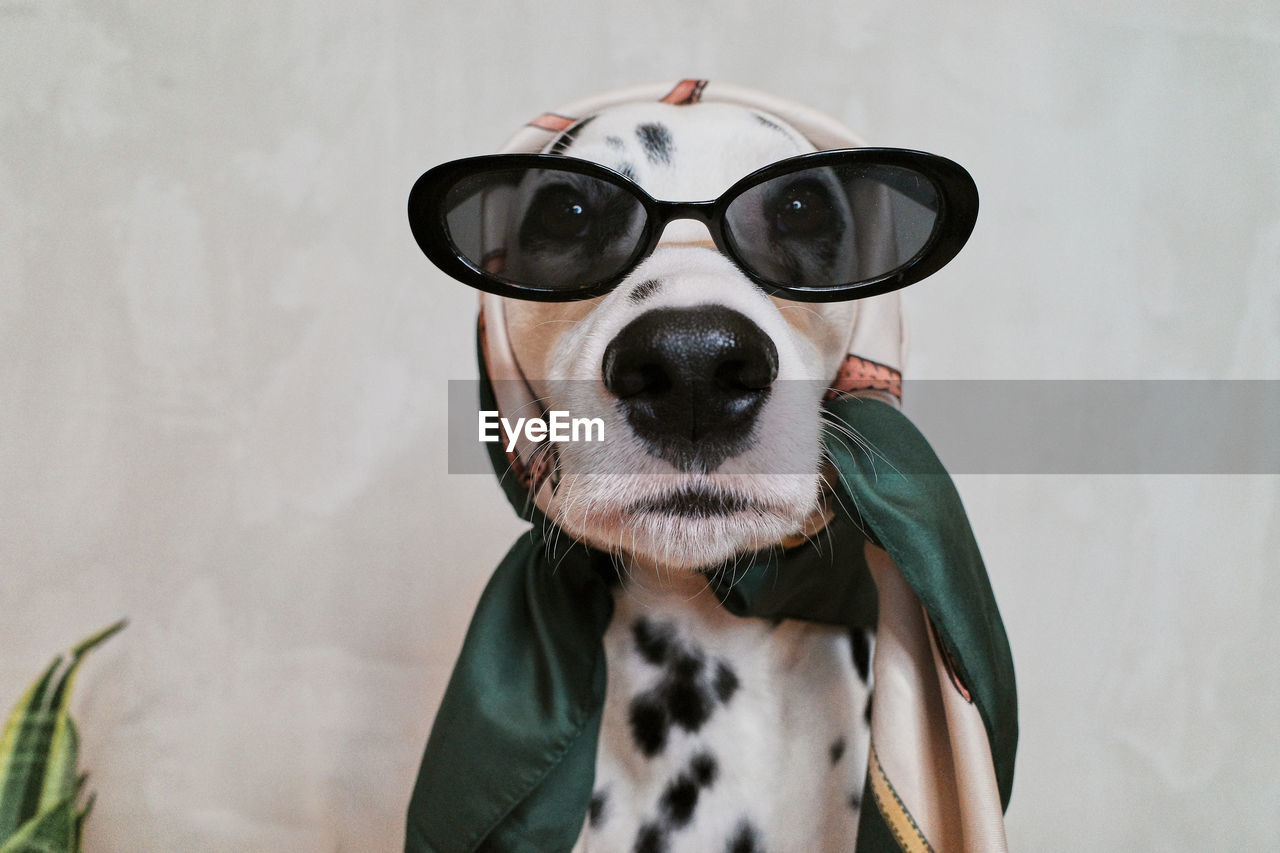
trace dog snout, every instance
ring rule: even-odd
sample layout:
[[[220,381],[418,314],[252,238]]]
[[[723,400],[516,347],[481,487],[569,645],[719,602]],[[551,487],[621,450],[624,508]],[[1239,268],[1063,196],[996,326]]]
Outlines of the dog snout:
[[[640,315],[623,328],[606,347],[601,372],[606,389],[616,397],[626,421],[651,452],[683,470],[712,471],[728,458],[747,449],[758,413],[768,398],[778,371],[778,354],[772,339],[748,317],[725,306],[706,305],[689,308],[658,308]]]

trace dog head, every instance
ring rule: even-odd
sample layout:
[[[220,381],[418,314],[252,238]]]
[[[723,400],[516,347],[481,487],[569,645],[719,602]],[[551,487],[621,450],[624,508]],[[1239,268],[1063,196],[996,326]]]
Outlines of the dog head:
[[[410,221],[422,249],[442,270],[487,292],[482,303],[484,359],[500,409],[513,416],[562,411],[603,424],[604,442],[516,442],[511,468],[546,515],[572,537],[644,565],[671,570],[708,569],[746,552],[820,530],[824,522],[823,431],[841,428],[822,419],[824,394],[853,360],[883,372],[870,386],[893,384],[903,354],[897,289],[933,273],[960,250],[976,219],[977,192],[963,168],[933,155],[889,149],[864,149],[849,130],[819,113],[746,90],[717,85],[715,97],[701,98],[706,83],[686,80],[659,101],[650,86],[585,101],[541,118],[513,137],[504,154],[447,163],[422,175],[410,196]]]
[[[843,359],[857,303],[797,303],[769,297],[713,245],[705,224],[679,219],[666,227],[656,250],[606,296],[581,302],[555,303],[507,300],[506,325],[517,359],[546,407],[603,418],[605,441],[561,444],[558,449],[558,485],[548,510],[556,522],[577,539],[671,569],[711,566],[803,530],[820,510],[821,397]],[[770,163],[815,150],[812,144],[778,117],[737,105],[639,103],[605,109],[565,131],[547,150],[599,163],[627,176],[655,198],[676,201],[713,200],[742,177]],[[554,241],[510,239],[508,265],[588,264],[590,258],[557,258]],[[541,216],[539,205],[560,206],[573,200],[550,198],[537,184],[519,187],[516,222],[527,228]],[[796,248],[802,264],[821,264],[810,243]]]

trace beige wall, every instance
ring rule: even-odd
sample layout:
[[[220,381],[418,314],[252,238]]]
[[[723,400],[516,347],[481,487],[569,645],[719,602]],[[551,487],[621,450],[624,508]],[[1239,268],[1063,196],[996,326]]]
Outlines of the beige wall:
[[[413,178],[437,161],[491,150],[519,123],[558,102],[614,84],[705,75],[772,90],[834,112],[878,143],[939,151],[967,165],[982,188],[983,210],[974,240],[951,268],[910,291],[914,375],[935,378],[1280,378],[1280,6],[1253,2],[1011,3],[655,1],[631,5],[558,2],[184,4],[0,0],[0,704],[7,705],[54,650],[124,614],[133,624],[88,666],[75,704],[98,805],[89,825],[88,850],[390,851],[400,848],[402,815],[422,745],[476,595],[518,526],[489,478],[447,476],[443,457],[445,380],[472,376],[473,295],[435,272],[413,246],[402,210]],[[1280,845],[1280,758],[1275,718],[1280,680],[1280,481],[1275,477],[973,476],[959,478],[1011,632],[1020,681],[1024,734],[1008,827],[1020,851],[1274,849]]]

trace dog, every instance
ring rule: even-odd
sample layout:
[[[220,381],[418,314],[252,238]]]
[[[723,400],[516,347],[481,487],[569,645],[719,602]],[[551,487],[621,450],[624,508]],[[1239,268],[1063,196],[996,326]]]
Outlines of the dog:
[[[615,615],[604,637],[608,682],[593,795],[575,851],[812,851],[853,849],[867,759],[870,635],[812,623],[738,618],[727,613],[707,589],[705,570],[795,536],[811,535],[824,524],[821,401],[842,362],[856,302],[802,303],[768,295],[716,248],[705,224],[680,219],[667,225],[655,251],[603,297],[573,302],[506,301],[506,325],[513,349],[534,390],[550,408],[601,416],[610,441],[559,444],[550,517],[567,535],[617,556],[624,578],[615,594]],[[738,105],[638,103],[609,108],[563,131],[545,151],[601,164],[625,176],[658,200],[711,200],[757,168],[815,150],[805,137],[776,115]],[[589,264],[589,257],[558,257],[552,240],[512,239],[505,261],[507,271]],[[518,188],[519,222],[535,217],[539,187]],[[819,267],[825,260],[812,248],[792,263]]]
[[[408,200],[410,226],[422,252],[449,276],[484,292],[479,319],[480,438],[516,512],[541,526],[512,545],[482,596],[432,729],[409,808],[406,850],[543,849],[591,851],[700,851],[938,849],[1002,850],[1017,738],[1016,688],[1009,646],[980,553],[957,494],[931,447],[899,409],[903,337],[896,291],[939,270],[962,249],[978,217],[977,185],[959,164],[924,152],[866,148],[840,123],[790,102],[735,87],[685,79],[669,90],[645,85],[583,100],[529,122],[498,154],[441,163],[418,178]],[[507,436],[490,435],[495,417]]]

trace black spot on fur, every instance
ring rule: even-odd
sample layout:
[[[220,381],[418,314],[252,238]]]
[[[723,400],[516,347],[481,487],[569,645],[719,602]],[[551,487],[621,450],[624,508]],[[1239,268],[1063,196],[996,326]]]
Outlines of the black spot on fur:
[[[673,148],[671,131],[665,125],[658,123],[647,123],[637,126],[636,134],[649,161],[655,163],[669,164]]]
[[[702,671],[704,662],[700,653],[681,650],[672,663],[671,673],[677,681],[690,681],[696,678]]]
[[[633,622],[632,631],[637,648],[646,661],[655,665],[661,665],[666,659],[670,649],[673,635],[673,628],[668,624],[655,626],[646,618],[642,617]]]
[[[759,113],[753,113],[754,118],[762,125],[785,135],[790,136],[782,126],[764,115]]]
[[[648,757],[652,757],[662,751],[666,744],[670,723],[669,718],[652,694],[645,694],[638,697],[631,703],[629,717],[633,738],[643,754]]]
[[[646,823],[640,828],[632,853],[664,853],[669,848],[666,834],[660,826],[652,823]]]
[[[624,162],[616,166],[614,170],[618,172],[632,182],[636,182],[636,172],[634,164]]]
[[[747,818],[743,818],[737,825],[732,836],[728,840],[725,847],[726,853],[764,853],[764,848],[758,832]]]
[[[622,150],[625,146],[624,140],[622,138],[615,135],[608,135],[605,139],[606,145],[615,150]]]
[[[702,650],[680,643],[671,624],[655,624],[641,617],[632,624],[633,638],[640,653],[649,663],[664,667],[664,675],[656,686],[634,697],[630,705],[629,716],[633,737],[643,754],[651,758],[665,748],[672,724],[692,733],[699,731],[715,710],[717,703],[727,703],[739,687],[737,676],[724,661],[718,661],[711,674]]]
[[[628,297],[633,302],[639,303],[650,297],[661,289],[661,282],[656,279],[648,279],[639,283],[631,292]]]
[[[721,661],[717,665],[714,687],[716,693],[721,702],[727,704],[739,687],[739,680],[735,673],[725,662]]]
[[[668,713],[673,721],[689,732],[697,732],[709,717],[712,711],[712,699],[703,681],[704,662],[700,654],[687,652],[682,649],[671,664],[668,679],[662,689]]]
[[[870,671],[870,642],[866,631],[854,628],[850,633],[853,660],[860,679],[866,684],[868,680]]]
[[[848,804],[851,809],[858,812],[861,808],[862,800],[860,792],[853,792],[850,796]]]
[[[846,744],[844,737],[840,736],[830,746],[829,751],[830,761],[833,766],[839,762],[845,752]]]
[[[560,154],[564,152],[572,142],[579,132],[587,126],[596,116],[589,116],[571,126],[564,131],[557,137],[548,150],[548,153],[555,154]]]
[[[590,826],[594,828],[601,826],[606,816],[605,810],[608,799],[607,791],[599,790],[594,792],[589,802],[589,810],[588,817]]]
[[[689,732],[698,732],[710,716],[712,709],[710,698],[702,687],[694,681],[679,680],[672,683],[667,693],[667,709],[673,721]]]
[[[665,849],[671,833],[687,826],[692,819],[698,804],[701,790],[712,786],[718,774],[718,768],[715,758],[706,752],[700,752],[691,759],[688,768],[680,773],[667,784],[658,802],[660,820],[646,823],[637,840],[637,850],[644,844],[646,849]]]
[[[688,824],[697,805],[700,790],[696,780],[683,773],[669,783],[660,799],[659,806],[670,827],[681,828]]]
[[[691,760],[690,769],[698,784],[703,787],[710,787],[715,781],[718,774],[718,764],[715,758],[708,753],[699,753]]]

